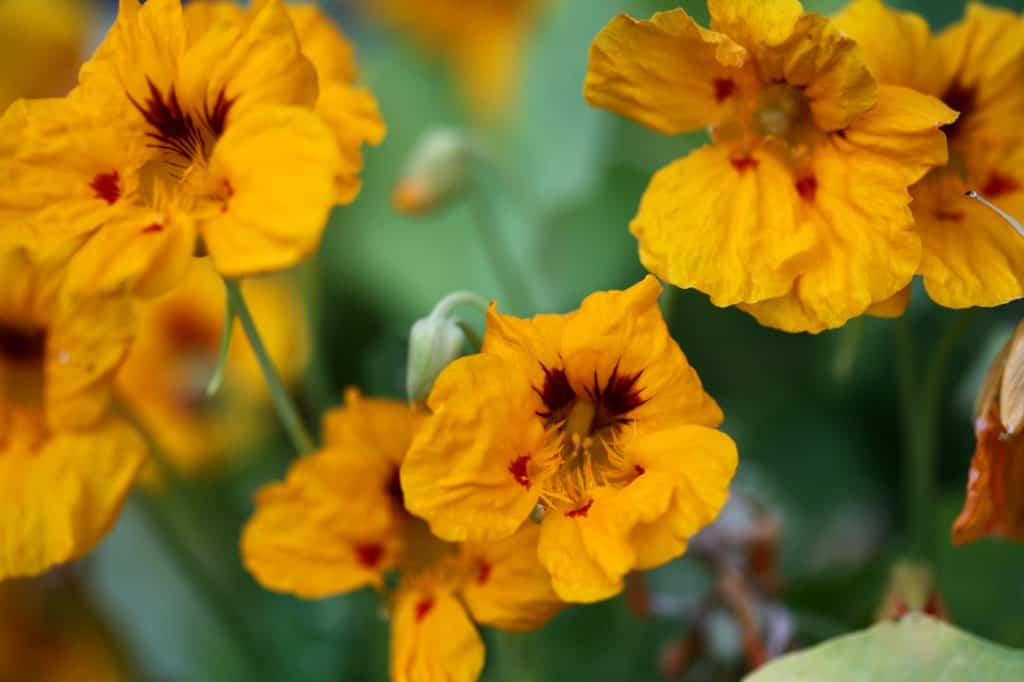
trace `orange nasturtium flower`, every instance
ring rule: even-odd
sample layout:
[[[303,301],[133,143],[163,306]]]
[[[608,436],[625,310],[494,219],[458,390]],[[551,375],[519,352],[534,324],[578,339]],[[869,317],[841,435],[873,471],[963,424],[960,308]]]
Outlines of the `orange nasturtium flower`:
[[[438,54],[449,63],[474,111],[485,117],[493,117],[507,107],[518,80],[526,37],[531,27],[547,0],[361,0],[371,12],[387,23],[406,32],[430,50]]]
[[[0,270],[4,283],[0,290],[0,579],[38,574],[55,565],[77,558],[91,549],[110,528],[144,458],[144,442],[130,425],[107,414],[113,375],[128,346],[134,328],[133,303],[124,296],[66,300],[60,294],[62,275],[58,270],[33,262],[23,248],[0,250]]]
[[[482,353],[454,361],[440,375],[427,402],[432,412],[418,433],[402,468],[402,485],[409,510],[427,520],[435,534],[450,541],[500,540],[516,532],[526,519],[542,510],[538,557],[551,574],[555,591],[565,601],[586,602],[610,597],[622,589],[624,575],[631,570],[652,568],[684,553],[687,539],[715,518],[725,502],[738,457],[732,439],[715,429],[723,415],[670,335],[656,303],[662,287],[650,276],[628,290],[593,293],[572,313],[522,319],[489,311]]]
[[[994,213],[963,195],[972,188],[1014,215],[1024,215],[1024,43],[1024,19],[1010,11],[971,3],[963,20],[934,36],[923,18],[913,13],[891,10],[878,0],[855,0],[836,19],[838,26],[858,41],[867,64],[880,83],[904,86],[938,97],[961,114],[956,122],[944,128],[949,143],[949,164],[933,170],[912,188],[914,216],[920,229],[923,249],[919,270],[930,298],[947,307],[993,306],[1024,296],[1024,240]]]
[[[423,418],[403,402],[363,398],[354,389],[347,392],[345,406],[327,414],[324,421],[325,448],[296,462],[284,482],[271,484],[256,494],[256,510],[242,535],[242,554],[249,571],[267,588],[314,599],[370,586],[383,590],[386,572],[398,572],[398,586],[389,596],[392,635],[391,672],[395,681],[445,680],[471,682],[477,678],[484,663],[484,645],[472,622],[518,631],[539,627],[558,610],[560,603],[552,591],[549,577],[535,557],[539,529],[528,522],[500,542],[451,544],[434,537],[423,522],[406,512],[398,475],[410,443]]]
[[[24,97],[50,97],[63,95],[73,87],[79,66],[83,58],[91,3],[86,0],[50,0],[46,2],[35,0],[6,0],[0,3],[0,113],[16,99]]]
[[[134,414],[172,464],[182,473],[194,474],[223,464],[229,455],[260,436],[263,422],[258,415],[269,404],[269,395],[259,364],[237,321],[225,370],[226,378],[216,396],[208,396],[205,390],[216,366],[224,325],[225,288],[210,264],[201,259],[194,264],[181,286],[143,307],[136,339],[116,378],[117,394]],[[287,384],[297,380],[309,355],[300,295],[287,279],[255,278],[243,282],[242,289],[270,356]]]
[[[717,306],[738,305],[766,325],[789,331],[816,331],[837,327],[897,294],[909,283],[921,260],[921,240],[911,215],[907,188],[933,167],[946,163],[946,144],[940,126],[953,122],[957,115],[938,100],[905,88],[875,83],[854,41],[841,33],[829,19],[803,10],[798,0],[709,0],[711,31],[698,26],[681,8],[640,21],[620,14],[593,41],[585,87],[587,101],[633,119],[666,135],[709,128],[712,142],[657,172],[651,180],[630,228],[639,241],[640,258],[647,269],[676,286],[703,290]]]
[[[975,411],[976,450],[972,458],[964,507],[953,525],[952,536],[954,544],[965,544],[986,535],[994,535],[1024,541],[1024,407],[1024,322],[1001,351],[990,369],[978,398]]]
[[[205,25],[196,16],[187,21],[179,0],[121,0],[118,19],[90,61],[82,69],[79,87],[64,99],[15,102],[0,123],[0,169],[8,180],[0,192],[0,229],[22,233],[38,249],[92,235],[72,260],[69,287],[105,290],[129,281],[140,294],[154,294],[178,283],[194,254],[208,254],[220,273],[234,278],[292,266],[315,249],[333,204],[352,199],[358,187],[359,143],[379,139],[383,127],[366,94],[351,87],[339,96],[336,72],[325,75],[322,99],[317,70],[306,54],[288,10],[277,0],[256,1],[246,15],[211,12]],[[309,31],[312,52],[322,55],[325,28]],[[343,40],[336,35],[335,49],[345,52]],[[317,111],[321,104],[330,109],[329,117]]]

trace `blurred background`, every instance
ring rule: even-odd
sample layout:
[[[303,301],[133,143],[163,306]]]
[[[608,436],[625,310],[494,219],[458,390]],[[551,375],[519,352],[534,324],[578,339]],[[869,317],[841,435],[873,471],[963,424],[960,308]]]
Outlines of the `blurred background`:
[[[590,40],[620,10],[640,17],[681,4],[702,23],[708,19],[704,1],[610,0],[507,1],[530,6],[497,28],[484,22],[461,34],[409,30],[385,5],[434,5],[426,0],[321,1],[356,44],[362,81],[374,91],[390,130],[384,143],[367,151],[362,193],[353,205],[336,210],[317,258],[285,277],[246,285],[257,319],[311,424],[353,384],[369,395],[403,397],[407,329],[449,291],[466,288],[498,301],[506,312],[566,311],[590,291],[628,286],[643,275],[627,225],[652,172],[706,141],[703,133],[669,138],[585,104],[581,92]],[[742,311],[716,309],[699,292],[673,290],[664,301],[672,332],[727,415],[723,428],[737,440],[741,456],[734,497],[723,518],[681,559],[632,582],[626,594],[602,604],[570,608],[544,629],[527,635],[486,632],[488,661],[484,681],[738,680],[751,657],[743,623],[753,607],[770,654],[870,625],[884,596],[893,564],[905,556],[904,443],[896,364],[897,321],[864,319],[820,336],[788,335],[761,327]],[[245,348],[234,349],[223,392],[212,401],[201,394],[221,333],[219,290],[201,273],[147,320],[148,335],[118,382],[125,408],[144,424],[161,455],[110,537],[87,559],[38,580],[6,585],[0,593],[0,680],[251,680],[366,681],[387,679],[388,625],[371,591],[310,603],[261,590],[240,566],[237,540],[256,488],[283,475],[291,457]],[[934,580],[954,624],[1003,645],[1024,646],[1024,546],[991,539],[954,549],[949,542],[949,526],[962,505],[973,441],[972,401],[988,364],[1024,310],[1019,304],[977,312],[953,351],[941,405]],[[30,26],[0,1],[0,98],[61,93],[74,81],[74,65],[91,51],[112,20],[117,3],[59,1],[78,18],[44,20]],[[400,215],[391,204],[394,186],[416,141],[438,126],[471,132],[494,160],[482,179],[495,201],[485,216],[471,197],[459,197],[420,216]],[[496,230],[524,269],[531,291],[508,294],[491,267],[479,220]],[[915,289],[907,319],[924,350],[934,344],[953,315]],[[919,12],[938,30],[963,15],[962,0],[893,0],[890,4]],[[173,551],[194,554],[210,579],[199,591]],[[845,4],[840,0],[805,0],[808,9],[830,14]],[[160,336],[164,317],[180,335]],[[990,2],[1024,10],[1024,0]],[[448,16],[441,9],[427,13],[440,23]],[[168,551],[171,536],[184,544]]]

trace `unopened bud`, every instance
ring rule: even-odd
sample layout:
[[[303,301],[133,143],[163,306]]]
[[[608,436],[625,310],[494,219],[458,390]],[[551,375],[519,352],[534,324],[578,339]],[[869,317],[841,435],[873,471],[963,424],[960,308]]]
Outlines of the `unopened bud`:
[[[456,129],[444,128],[433,130],[424,135],[411,152],[393,193],[393,205],[397,211],[407,214],[419,214],[435,208],[463,192],[470,182],[472,158],[472,142],[468,135]]]
[[[457,319],[451,317],[452,310],[459,305],[471,305],[483,311],[487,309],[488,301],[470,292],[455,292],[443,298],[434,308],[428,316],[416,321],[411,328],[408,351],[406,385],[408,399],[412,402],[420,402],[426,399],[435,381],[445,367],[461,355],[462,348],[467,336]]]

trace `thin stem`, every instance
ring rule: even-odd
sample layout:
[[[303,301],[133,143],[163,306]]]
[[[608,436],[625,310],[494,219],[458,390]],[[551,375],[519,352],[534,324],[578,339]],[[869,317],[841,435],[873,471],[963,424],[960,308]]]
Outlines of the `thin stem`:
[[[474,218],[481,242],[505,296],[518,313],[528,313],[536,310],[530,284],[523,272],[522,268],[500,230],[497,209],[482,177],[482,163],[477,159],[477,173],[472,187]]]
[[[266,646],[255,639],[245,618],[212,577],[201,565],[157,500],[148,493],[140,491],[133,498],[151,532],[158,540],[189,585],[197,594],[199,600],[220,623],[225,632],[236,645],[243,660],[255,671],[265,671],[272,662],[268,659]]]
[[[284,428],[299,454],[311,452],[314,448],[313,441],[305,427],[293,402],[268,353],[245,301],[238,280],[224,279],[229,304],[234,308],[260,365],[271,394],[272,401]]]
[[[227,361],[233,337],[235,312],[229,299],[225,305],[225,313],[217,359],[214,371],[207,384],[205,391],[208,397],[214,396],[219,390],[223,382]]]

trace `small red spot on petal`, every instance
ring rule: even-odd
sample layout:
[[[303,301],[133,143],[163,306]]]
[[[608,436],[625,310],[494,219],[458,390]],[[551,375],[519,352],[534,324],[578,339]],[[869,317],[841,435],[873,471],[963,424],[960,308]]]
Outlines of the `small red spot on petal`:
[[[748,170],[756,168],[759,164],[758,160],[749,155],[731,158],[730,161],[734,168],[741,173],[742,173]]]
[[[581,506],[566,513],[565,515],[571,518],[586,517],[594,502],[593,498],[586,501],[586,503]]]
[[[988,198],[994,198],[1024,189],[1024,187],[1019,181],[1012,177],[998,173],[993,173],[981,190],[981,194]]]
[[[796,182],[796,189],[799,195],[804,199],[808,201],[814,201],[818,187],[818,183],[815,176],[811,175],[800,177]]]
[[[360,564],[369,569],[374,569],[379,565],[384,553],[384,549],[382,545],[378,544],[363,544],[354,546],[357,558]]]
[[[160,232],[165,228],[162,224],[154,223],[146,227],[141,231],[146,234],[152,233],[156,233]]]
[[[635,465],[634,468],[637,476],[643,475],[646,471],[645,468],[640,465]]]
[[[484,584],[489,580],[492,570],[492,565],[488,562],[483,560],[479,560],[479,570],[476,581],[480,584]]]
[[[717,78],[712,81],[714,87],[715,97],[718,102],[722,102],[732,96],[735,92],[735,82],[729,78]]]
[[[116,170],[111,173],[102,173],[95,176],[90,184],[97,198],[101,199],[112,205],[120,198],[120,187],[119,174]]]
[[[415,619],[417,623],[421,622],[429,613],[434,608],[434,600],[431,598],[427,598],[418,602],[415,607]]]
[[[531,487],[528,471],[528,463],[531,458],[527,455],[517,457],[517,458],[510,463],[508,470],[515,480],[528,491]]]
[[[933,212],[933,216],[938,220],[960,222],[964,220],[966,214],[962,211],[951,211],[939,209]]]

